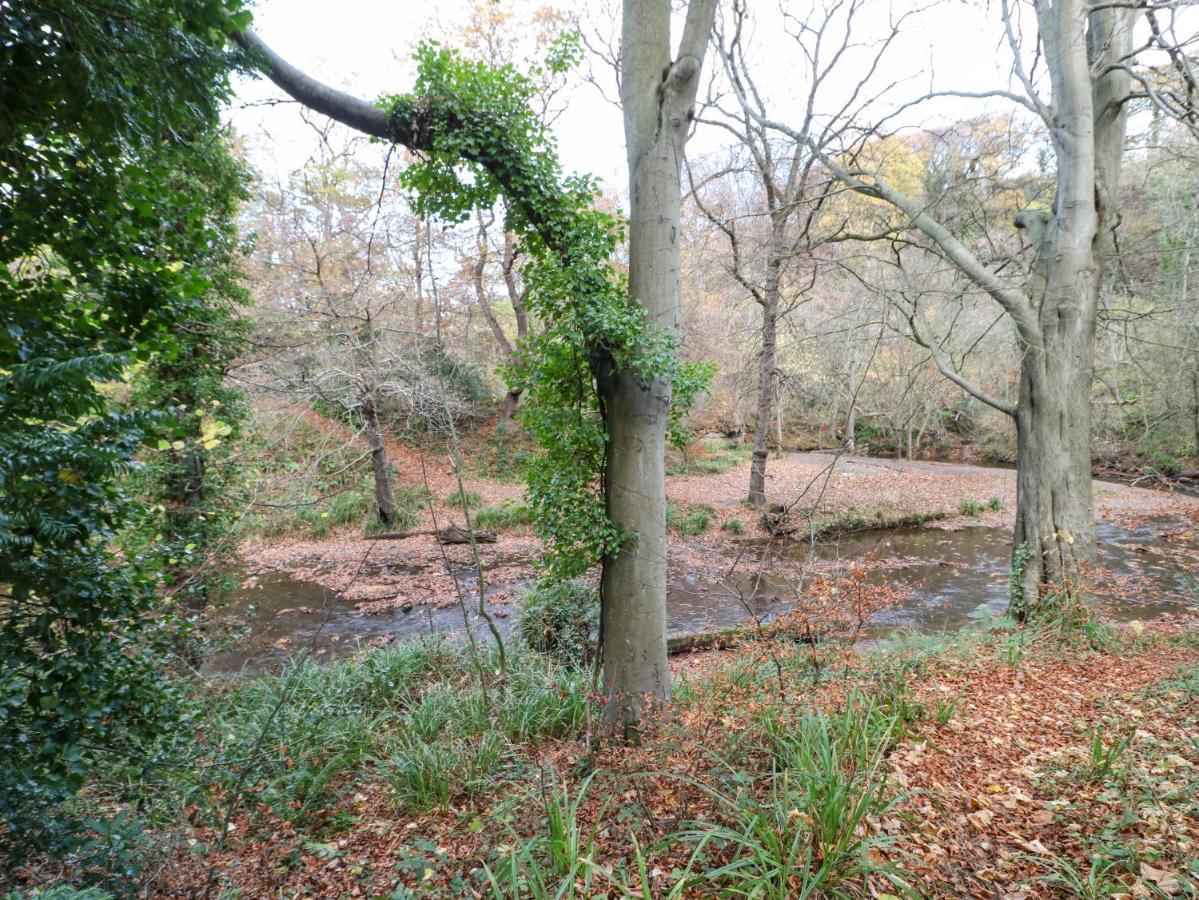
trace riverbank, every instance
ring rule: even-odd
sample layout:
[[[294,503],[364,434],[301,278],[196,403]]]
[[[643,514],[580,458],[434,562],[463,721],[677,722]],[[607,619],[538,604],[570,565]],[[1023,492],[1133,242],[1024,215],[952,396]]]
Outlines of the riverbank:
[[[1015,500],[1015,474],[1012,470],[943,463],[883,460],[816,453],[795,453],[769,461],[769,502],[787,507],[791,539],[925,522],[946,530],[982,525],[1006,528],[1012,520]],[[322,586],[368,608],[455,605],[462,581],[452,574],[470,569],[476,562],[469,546],[440,546],[431,534],[417,535],[402,541],[369,541],[358,528],[343,528],[317,540],[288,536],[247,541],[240,549],[250,576],[281,572]],[[759,511],[743,505],[749,463],[742,460],[715,474],[674,475],[667,479],[675,526],[670,538],[670,578],[720,579],[728,576],[731,558],[771,536]],[[499,530],[496,543],[477,546],[494,604],[512,603],[532,575],[541,545],[520,521]],[[1097,481],[1094,491],[1098,519],[1128,526],[1162,516],[1199,524],[1199,499]],[[478,495],[474,511],[520,502],[524,487],[476,476],[465,480],[466,492]],[[461,506],[447,501],[451,491],[432,490],[411,530],[427,530],[463,521]],[[444,464],[408,448],[400,462],[402,483],[422,471],[444,489],[454,484]],[[772,554],[773,561],[782,564],[783,554]]]

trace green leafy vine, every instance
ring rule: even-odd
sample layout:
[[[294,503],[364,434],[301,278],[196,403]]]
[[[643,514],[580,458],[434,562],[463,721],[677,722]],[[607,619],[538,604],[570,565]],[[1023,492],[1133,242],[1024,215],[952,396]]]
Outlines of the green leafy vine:
[[[467,60],[454,51],[427,42],[417,50],[418,76],[413,92],[380,101],[395,118],[417,123],[429,148],[400,176],[418,212],[454,223],[505,198],[506,224],[528,260],[522,272],[527,289],[526,305],[545,329],[524,340],[508,378],[526,393],[521,418],[543,452],[528,481],[534,529],[546,544],[545,574],[554,581],[581,575],[603,558],[616,555],[627,537],[606,515],[603,491],[607,435],[595,376],[605,371],[632,370],[645,381],[665,376],[679,385],[672,415],[672,438],[684,434],[677,424],[682,412],[711,376],[711,367],[679,366],[677,338],[647,322],[613,259],[624,237],[624,220],[597,207],[598,187],[590,177],[563,174],[553,135],[531,108],[532,83],[511,66],[495,67]],[[550,63],[567,66],[573,56],[559,53]]]

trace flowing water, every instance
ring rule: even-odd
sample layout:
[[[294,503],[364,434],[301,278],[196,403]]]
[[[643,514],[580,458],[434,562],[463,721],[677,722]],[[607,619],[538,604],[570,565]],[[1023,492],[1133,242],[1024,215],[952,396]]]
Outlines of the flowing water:
[[[839,561],[872,560],[868,578],[897,590],[899,602],[871,616],[865,632],[875,638],[897,628],[936,631],[951,630],[1002,612],[1007,605],[1010,529],[978,526],[954,531],[934,528],[893,529],[848,535],[813,548],[797,543],[786,552],[812,561],[816,571],[835,569]],[[324,587],[279,573],[258,578],[255,586],[235,590],[218,605],[216,615],[229,633],[206,666],[213,672],[268,670],[302,655],[321,660],[339,657],[372,646],[442,634],[464,640],[468,626],[483,643],[491,638],[484,621],[470,609],[417,607],[366,614]],[[1199,553],[1194,539],[1169,541],[1158,523],[1130,530],[1100,523],[1098,566],[1106,586],[1101,603],[1107,615],[1124,620],[1151,618],[1162,613],[1199,610],[1199,591],[1193,574]],[[770,565],[760,567],[766,574],[755,580],[756,564],[744,560],[730,581],[682,577],[672,581],[668,597],[668,632],[674,637],[744,624],[753,616],[768,619],[787,610],[796,594],[796,584],[769,574]],[[507,637],[515,625],[514,609],[497,605],[493,610],[499,630]],[[468,606],[475,601],[468,574],[463,576]]]

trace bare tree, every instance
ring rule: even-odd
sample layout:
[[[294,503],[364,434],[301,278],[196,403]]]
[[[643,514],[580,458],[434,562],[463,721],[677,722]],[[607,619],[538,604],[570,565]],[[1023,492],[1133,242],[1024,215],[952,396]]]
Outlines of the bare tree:
[[[791,73],[803,85],[801,122],[794,133],[773,127],[766,118],[766,102],[747,53],[746,29],[752,24],[744,0],[732,0],[727,17],[716,24],[717,48],[735,104],[730,110],[719,97],[709,98],[701,118],[730,133],[737,143],[731,163],[699,184],[691,177],[692,194],[698,207],[727,238],[731,253],[730,268],[733,277],[761,308],[761,342],[758,357],[757,397],[748,496],[750,504],[764,505],[767,457],[772,425],[777,422],[781,450],[782,413],[777,359],[779,322],[809,297],[819,275],[819,249],[827,242],[845,239],[841,228],[828,224],[826,202],[840,187],[820,161],[820,154],[841,139],[841,132],[887,87],[875,88],[870,72],[847,97],[829,98],[829,82],[837,82],[841,71],[860,62],[850,51],[853,39],[852,22],[863,2],[857,0],[827,8],[815,4],[802,15],[787,12],[786,20],[801,60]],[[738,183],[747,173],[752,187],[751,209],[720,209],[705,200],[703,186],[718,177]],[[894,29],[875,51],[880,59],[896,34]]]
[[[415,220],[394,191],[380,191],[378,174],[355,159],[355,140],[333,146],[337,137],[326,123],[318,127],[320,154],[275,191],[262,193],[257,226],[261,240],[253,263],[257,267],[258,317],[265,339],[289,346],[289,353],[271,357],[261,365],[274,385],[310,403],[322,402],[356,422],[367,446],[373,475],[376,514],[383,525],[392,525],[397,515],[382,407],[396,392],[399,368],[412,341],[401,340],[413,283],[405,266],[404,238],[411,242]]]
[[[978,95],[946,90],[929,96],[968,96],[1006,99],[1035,116],[1047,131],[1056,165],[1056,189],[1052,211],[1029,209],[1017,215],[1014,225],[1025,234],[1027,250],[1018,274],[997,270],[933,215],[919,199],[894,187],[874,167],[860,164],[854,154],[821,153],[822,162],[852,190],[890,204],[941,254],[996,300],[1013,322],[1021,355],[1020,397],[1015,404],[987,394],[956,373],[954,380],[981,401],[1015,418],[1017,430],[1018,494],[1013,556],[1018,583],[1012,606],[1021,617],[1034,611],[1046,584],[1073,578],[1082,562],[1093,558],[1095,544],[1091,488],[1091,413],[1088,401],[1093,377],[1094,341],[1101,283],[1115,244],[1116,190],[1124,148],[1128,105],[1138,94],[1158,103],[1147,75],[1137,67],[1139,57],[1152,49],[1178,50],[1165,45],[1168,32],[1156,27],[1142,44],[1134,40],[1134,20],[1141,13],[1150,21],[1168,5],[1147,1],[1090,4],[1082,0],[1037,1],[1027,7],[1003,0],[1000,10],[1013,58],[1013,77],[1022,90],[993,90]],[[1035,49],[1021,46],[1019,14],[1031,9],[1038,27]],[[803,130],[761,117],[765,121],[802,140]],[[942,371],[953,371],[947,360],[937,359]]]
[[[504,231],[499,253],[499,266],[507,301],[512,308],[515,325],[515,340],[509,337],[493,306],[491,288],[487,275],[488,264],[493,253],[490,233],[494,223],[494,215],[480,212],[478,219],[476,247],[471,266],[471,279],[477,303],[506,363],[510,364],[515,360],[518,344],[529,334],[529,318],[517,265],[516,244],[510,232]],[[500,427],[511,427],[515,424],[522,388],[510,384],[506,389],[499,411]]]

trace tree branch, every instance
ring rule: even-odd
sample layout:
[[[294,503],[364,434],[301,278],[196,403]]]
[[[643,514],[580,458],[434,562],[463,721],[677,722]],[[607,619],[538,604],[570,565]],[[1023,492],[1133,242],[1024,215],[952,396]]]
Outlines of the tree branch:
[[[913,340],[928,351],[941,374],[972,396],[987,405],[1014,418],[1017,411],[1016,406],[997,399],[971,383],[951,367],[939,348],[922,336],[916,323],[918,311],[914,308],[907,316]]]
[[[399,133],[387,112],[367,101],[331,87],[309,76],[280,57],[251,29],[233,32],[232,37],[244,50],[266,62],[266,73],[272,82],[293,98],[313,110],[366,134],[410,146],[408,136]]]

